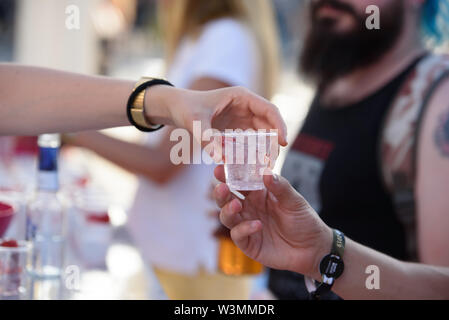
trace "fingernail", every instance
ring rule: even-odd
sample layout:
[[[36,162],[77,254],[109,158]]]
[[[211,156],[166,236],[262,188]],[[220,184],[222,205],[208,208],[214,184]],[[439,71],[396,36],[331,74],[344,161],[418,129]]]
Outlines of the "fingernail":
[[[223,186],[222,188],[221,184],[220,184],[216,186],[215,189],[215,193],[214,197],[215,195],[218,199],[219,198],[223,197],[224,193],[223,190]]]
[[[251,228],[252,230],[256,230],[258,228],[259,224],[259,223],[255,221],[251,223]]]
[[[279,182],[279,176],[277,174],[273,174],[273,180],[275,183]]]
[[[232,204],[233,210],[237,211],[240,210],[241,206],[240,201],[236,199],[235,198],[232,202]]]

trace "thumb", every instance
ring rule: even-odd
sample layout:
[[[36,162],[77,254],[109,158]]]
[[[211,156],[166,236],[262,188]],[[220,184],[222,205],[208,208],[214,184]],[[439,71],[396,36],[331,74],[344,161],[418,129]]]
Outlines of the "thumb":
[[[308,203],[290,184],[286,179],[280,176],[275,174],[269,175],[264,175],[264,183],[268,191],[274,196],[281,206],[287,209],[294,210],[299,210],[304,209],[310,207]]]

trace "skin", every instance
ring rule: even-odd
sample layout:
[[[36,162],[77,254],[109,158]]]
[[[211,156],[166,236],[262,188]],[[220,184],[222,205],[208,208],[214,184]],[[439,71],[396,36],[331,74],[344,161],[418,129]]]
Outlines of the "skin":
[[[448,214],[449,200],[447,196],[449,171],[449,156],[444,151],[442,143],[449,143],[447,138],[441,142],[436,141],[435,137],[439,129],[442,119],[446,119],[449,112],[449,82],[447,82],[440,88],[431,101],[429,108],[425,117],[420,136],[418,154],[417,180],[418,218],[417,223],[419,239],[418,239],[420,260],[424,263],[439,265],[444,266],[449,266],[449,253],[447,247],[449,240],[449,218]],[[447,126],[447,119],[445,123]]]
[[[226,185],[218,185],[214,193],[217,203],[222,209],[220,216],[222,222],[232,230],[231,235],[238,246],[249,256],[270,267],[298,272],[320,281],[320,276],[317,271],[320,259],[329,252],[331,244],[331,230],[320,221],[317,215],[300,195],[296,194],[282,177],[276,182],[272,177],[266,176],[265,181],[267,190],[249,194],[243,203],[237,199],[233,199]],[[449,268],[402,262],[377,252],[347,239],[344,259],[346,267],[343,275],[336,282],[332,290],[345,299],[449,299]],[[417,189],[418,207],[418,226],[420,258],[422,263],[449,266],[449,254],[447,250],[449,219],[447,208],[449,204],[447,196],[447,177],[449,173],[449,157],[442,150],[441,142],[435,142],[435,136],[442,118],[449,112],[448,101],[449,84],[445,83],[437,91],[430,103],[419,140]],[[416,12],[410,9],[406,14],[406,25],[397,45],[374,65],[358,70],[332,83],[324,94],[323,99],[342,105],[362,99],[377,90],[391,79],[414,59],[423,52],[423,48],[417,36]],[[381,273],[380,290],[367,290],[365,283],[367,276],[365,270],[368,265],[377,265]],[[365,7],[364,1],[345,1],[355,6],[358,10]],[[216,175],[219,180],[224,181],[223,169],[219,167],[216,171]],[[344,29],[350,26],[342,16],[340,28]],[[369,1],[382,7],[385,1]],[[423,1],[408,1],[412,5],[419,5]],[[327,14],[339,14],[334,12]]]
[[[291,271],[303,274],[321,282],[321,277],[318,271],[321,259],[330,252],[332,241],[332,230],[324,223],[301,195],[282,177],[267,174],[264,178],[266,189],[247,193],[244,202],[234,197],[225,183],[219,184],[214,191],[214,198],[221,209],[220,221],[231,230],[231,237],[238,247],[249,257],[271,268]],[[345,270],[341,277],[336,280],[332,290],[344,299],[449,299],[449,268],[402,262],[375,251],[346,238],[346,244],[344,256]],[[367,266],[378,266],[380,282],[378,290],[369,290],[366,285],[368,276],[366,272]],[[225,179],[223,166],[218,166],[215,171],[215,177],[223,183]]]
[[[419,139],[417,185],[418,211],[417,215],[419,252],[422,264],[401,262],[347,239],[344,257],[345,271],[333,286],[333,291],[345,299],[449,299],[449,268],[432,266],[427,264],[449,266],[449,254],[447,250],[449,219],[447,212],[449,201],[447,194],[447,178],[449,174],[449,157],[444,146],[449,144],[449,139],[435,139],[442,126],[442,119],[446,119],[443,124],[447,128],[448,101],[449,83],[445,82],[438,90],[430,102]],[[215,187],[214,196],[221,209],[220,218],[223,224],[230,228],[233,240],[247,255],[272,268],[294,271],[320,281],[318,267],[321,259],[330,252],[332,235],[330,228],[325,225],[302,197],[294,191],[285,179],[266,176],[264,181],[267,190],[247,194],[244,202],[234,199],[226,185],[222,184]],[[391,80],[417,57],[424,52],[417,30],[418,8],[422,1],[408,0],[405,16],[405,25],[396,45],[375,64],[361,68],[330,83],[322,97],[324,103],[337,107],[356,102],[373,93]],[[351,28],[350,15],[326,8],[318,14],[340,20],[335,29],[343,32]],[[378,266],[380,272],[380,290],[368,290],[364,284],[368,276],[365,272],[369,265]],[[363,12],[368,4],[375,4],[381,8],[389,1],[340,0],[351,5],[359,12]],[[224,182],[223,167],[217,167],[215,175],[220,181]]]
[[[170,160],[170,151],[177,141],[170,141],[170,135],[174,128],[166,131],[159,144],[153,147],[127,142],[107,136],[98,132],[85,132],[74,135],[67,138],[67,143],[88,149],[107,159],[117,165],[133,173],[141,175],[152,181],[162,185],[172,181],[187,166],[183,165],[174,165]],[[208,78],[200,78],[195,81],[191,87],[192,90],[205,91],[229,87],[229,85],[216,79]],[[134,157],[128,157],[131,153]]]
[[[22,66],[11,64],[0,64],[0,135],[34,135],[51,132],[59,132],[64,133],[129,125],[126,115],[125,107],[129,96],[134,86],[134,82],[99,77],[87,76],[41,68]],[[179,89],[167,86],[154,86],[146,90],[145,107],[146,116],[151,123],[171,125],[193,131],[193,121],[201,121],[203,131],[212,128],[219,130],[240,128],[266,129],[273,128],[279,130],[279,144],[286,145],[286,126],[277,108],[266,100],[251,93],[243,88],[228,88],[203,92]]]
[[[441,154],[441,147],[435,141],[435,133],[443,115],[449,112],[449,81],[445,81],[437,90],[428,107],[419,137],[416,187],[417,205],[417,226],[419,258],[422,263],[445,266],[449,266],[449,252],[446,247],[449,240],[449,216],[446,211],[449,206],[449,198],[447,194],[449,171],[449,158]],[[419,10],[424,0],[405,0],[405,17],[404,26],[396,44],[374,64],[358,69],[347,75],[339,78],[329,84],[323,93],[322,98],[323,103],[337,107],[350,104],[359,101],[375,92],[390,81],[420,55],[426,52],[420,38],[419,23]],[[331,16],[338,21],[335,28],[341,32],[346,32],[352,29],[351,16],[345,12],[323,8],[319,14],[323,16]],[[352,6],[358,13],[363,15],[368,5],[377,5],[381,12],[391,0],[338,0]]]

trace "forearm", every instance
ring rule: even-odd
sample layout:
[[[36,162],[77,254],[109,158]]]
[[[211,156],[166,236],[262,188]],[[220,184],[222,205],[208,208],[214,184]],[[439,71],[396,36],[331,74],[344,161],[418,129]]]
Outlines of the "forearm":
[[[81,75],[72,73],[56,71],[48,69],[7,64],[0,64],[0,135],[13,135],[17,134],[32,135],[47,132],[69,132],[99,129],[129,125],[126,115],[126,106],[127,100],[134,86],[134,82],[130,81],[116,80],[103,77]],[[166,89],[155,87],[152,94],[150,111],[154,113],[152,120],[156,123],[170,124],[169,114],[163,101]]]
[[[90,132],[77,135],[75,145],[91,150],[100,156],[110,161],[124,169],[133,173],[144,176],[149,179],[159,183],[165,183],[171,177],[171,173],[175,170],[169,160],[169,156],[160,150],[137,144],[120,140],[97,132]]]
[[[441,268],[421,264],[417,264],[402,262],[363,246],[347,238],[346,248],[343,259],[345,263],[345,270],[342,276],[336,280],[332,290],[344,299],[449,299],[449,269]],[[376,288],[375,277],[378,269],[379,288]],[[367,267],[374,266],[372,270]]]
[[[126,114],[126,105],[135,83],[130,81],[115,80],[99,77],[85,76],[72,73],[55,71],[48,69],[0,63],[0,135],[35,135],[45,133],[62,133],[92,130],[128,125]],[[219,130],[234,128],[271,129],[280,130],[279,143],[286,147],[286,126],[277,108],[269,102],[242,88],[227,88],[203,92],[199,92],[174,88],[168,85],[149,86],[145,91],[145,116],[150,123],[168,125],[186,129],[193,133],[194,122],[200,122],[203,131],[213,128]]]

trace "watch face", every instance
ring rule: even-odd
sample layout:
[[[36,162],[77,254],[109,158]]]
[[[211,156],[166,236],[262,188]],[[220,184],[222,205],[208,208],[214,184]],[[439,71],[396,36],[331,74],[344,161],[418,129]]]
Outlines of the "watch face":
[[[323,258],[320,264],[320,272],[321,274],[326,276],[327,277],[336,279],[337,278],[343,273],[344,269],[344,264],[341,258],[338,256],[331,254],[329,254]]]

